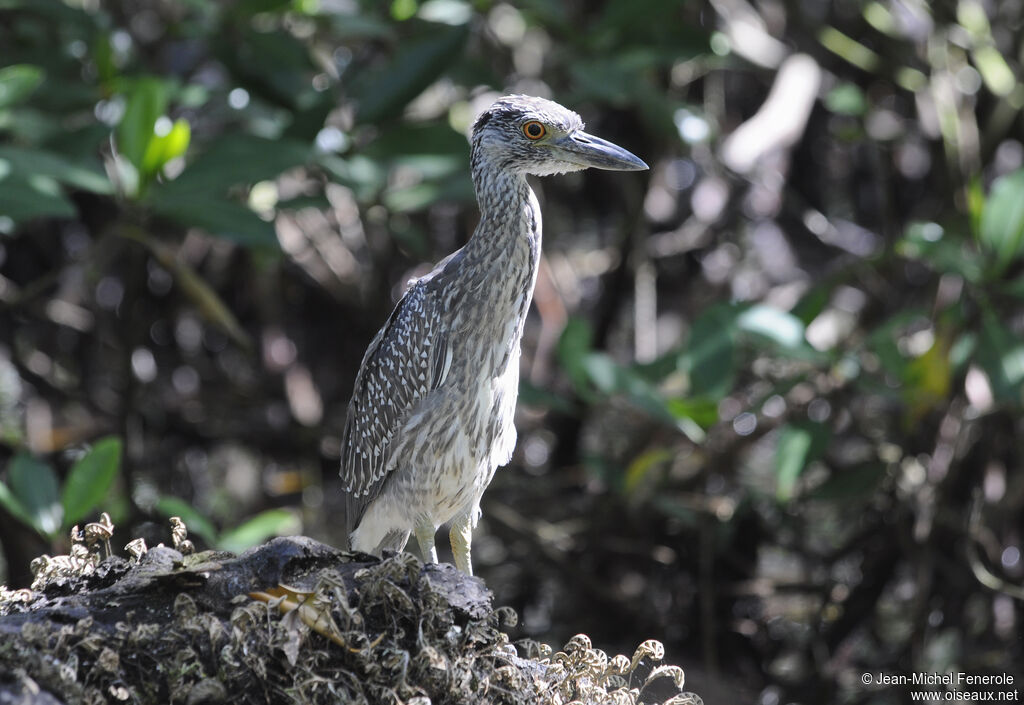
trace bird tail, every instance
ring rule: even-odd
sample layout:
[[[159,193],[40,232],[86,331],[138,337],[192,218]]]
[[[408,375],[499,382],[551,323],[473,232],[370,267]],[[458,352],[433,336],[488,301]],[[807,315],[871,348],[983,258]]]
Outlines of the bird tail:
[[[358,498],[346,493],[343,509],[343,524],[347,538],[347,547],[352,550],[365,552],[380,556],[384,550],[402,551],[407,544],[411,534],[409,530],[393,529],[385,533],[376,545],[356,545],[356,532],[364,516],[369,503],[366,498]]]

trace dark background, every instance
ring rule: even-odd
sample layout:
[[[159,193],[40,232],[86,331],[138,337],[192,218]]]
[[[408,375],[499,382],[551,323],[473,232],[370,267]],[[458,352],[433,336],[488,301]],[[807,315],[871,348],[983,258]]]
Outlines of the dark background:
[[[183,515],[198,545],[241,550],[277,533],[303,533],[340,546],[338,448],[352,382],[365,348],[410,279],[465,241],[476,224],[465,134],[476,112],[507,91],[548,96],[581,113],[591,132],[622,145],[652,165],[643,173],[584,172],[535,182],[545,221],[544,259],[525,336],[517,454],[486,493],[473,556],[496,601],[520,613],[517,633],[559,645],[579,631],[613,654],[658,637],[707,703],[896,703],[909,701],[909,687],[864,687],[862,673],[943,672],[1021,674],[1024,336],[1024,159],[1020,49],[1024,8],[1021,2],[646,0],[567,2],[283,0],[194,1],[0,0],[0,581],[26,586],[33,556],[68,551],[68,529],[107,510],[118,525],[117,546],[138,535],[166,542],[166,516]]]

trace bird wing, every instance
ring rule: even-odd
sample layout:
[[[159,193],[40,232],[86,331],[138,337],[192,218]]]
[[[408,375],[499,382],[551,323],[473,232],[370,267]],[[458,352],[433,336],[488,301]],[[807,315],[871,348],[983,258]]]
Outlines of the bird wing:
[[[402,427],[403,421],[422,398],[442,384],[451,363],[452,349],[443,327],[442,303],[428,275],[411,286],[366,351],[354,387],[342,440],[342,457],[341,474],[343,487],[359,513],[376,494],[389,472],[389,447]],[[352,529],[360,516],[347,517]]]

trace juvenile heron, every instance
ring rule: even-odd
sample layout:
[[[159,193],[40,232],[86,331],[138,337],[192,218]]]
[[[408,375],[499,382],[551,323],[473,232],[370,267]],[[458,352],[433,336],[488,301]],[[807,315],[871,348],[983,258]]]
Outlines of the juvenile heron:
[[[520,342],[535,283],[541,247],[541,212],[526,175],[551,175],[593,167],[611,170],[643,170],[648,165],[625,149],[584,132],[579,115],[549,100],[521,95],[500,98],[477,118],[471,136],[471,173],[480,210],[480,223],[466,245],[441,261],[430,273],[414,281],[365,352],[355,383],[342,440],[341,478],[346,497],[346,525],[351,549],[378,554],[385,548],[402,550],[413,532],[425,560],[437,562],[434,536],[440,525],[451,522],[450,541],[457,568],[471,575],[470,540],[480,514],[479,502],[497,467],[509,462],[516,440],[514,413],[518,394]]]

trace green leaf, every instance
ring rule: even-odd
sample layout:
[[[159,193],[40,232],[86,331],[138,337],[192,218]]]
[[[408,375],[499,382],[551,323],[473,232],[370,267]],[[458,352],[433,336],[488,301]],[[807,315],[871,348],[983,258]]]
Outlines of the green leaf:
[[[333,154],[323,154],[318,156],[317,162],[327,172],[331,179],[353,191],[357,200],[363,203],[374,203],[378,198],[378,194],[385,186],[387,179],[387,171],[376,161],[361,155],[354,155],[348,158],[343,158]]]
[[[471,180],[467,175],[460,173],[444,179],[430,179],[408,187],[388,189],[383,198],[383,202],[392,212],[408,212],[419,211],[439,202],[475,204],[475,194]]]
[[[369,158],[379,161],[392,161],[397,160],[403,162],[411,156],[436,156],[440,155],[462,159],[468,167],[469,159],[469,146],[465,136],[455,130],[446,122],[437,121],[426,123],[411,124],[402,122],[382,127],[376,138],[360,152]]]
[[[628,495],[632,495],[637,491],[654,469],[666,463],[675,457],[673,450],[666,448],[653,448],[645,451],[632,460],[626,470],[623,480],[623,491]]]
[[[12,492],[31,519],[32,526],[47,536],[54,536],[61,527],[62,510],[59,499],[57,478],[51,466],[25,453],[18,453],[11,462],[8,469],[8,481]]]
[[[993,184],[990,194],[982,210],[979,237],[981,243],[995,255],[997,272],[1000,272],[1024,251],[1024,181],[1024,168],[998,178]]]
[[[568,320],[557,345],[557,357],[577,392],[582,395],[586,394],[589,390],[589,376],[584,364],[584,359],[591,350],[593,333],[589,324],[585,319],[574,316]]]
[[[14,517],[26,525],[34,528],[38,531],[30,512],[11,491],[6,484],[0,481],[0,505],[5,509]]]
[[[402,42],[387,66],[360,76],[352,87],[352,95],[358,102],[357,120],[362,123],[371,123],[384,120],[397,116],[405,106],[438,78],[459,57],[469,36],[469,24],[455,26],[423,22],[424,32],[422,37]]]
[[[976,357],[978,364],[988,375],[996,400],[1020,406],[1022,402],[1022,383],[1024,383],[1024,340],[1013,334],[991,309],[985,308],[982,313],[982,326]]]
[[[161,191],[203,196],[222,195],[231,187],[240,184],[250,184],[275,178],[287,169],[307,163],[311,155],[311,146],[300,142],[282,139],[274,140],[244,134],[225,136],[211,145],[173,181],[160,185]]]
[[[737,329],[742,332],[768,341],[788,352],[801,352],[805,354],[814,352],[805,339],[805,323],[793,314],[768,305],[758,304],[749,307],[736,318]]]
[[[18,223],[40,217],[71,218],[76,214],[75,207],[62,191],[58,183],[50,177],[34,174],[27,177],[23,175],[3,174],[4,162],[0,157],[0,215],[7,217]]]
[[[239,526],[222,534],[218,541],[218,548],[235,553],[240,553],[246,549],[261,543],[271,537],[297,532],[301,529],[300,521],[291,511],[284,509],[271,509],[263,512],[248,520]]]
[[[41,67],[25,64],[17,64],[0,68],[0,108],[6,108],[22,101],[29,97],[43,81],[45,74]]]
[[[950,392],[952,371],[949,354],[950,342],[944,338],[941,329],[939,336],[928,350],[909,361],[904,369],[901,392],[906,406],[904,417],[908,426],[913,426],[922,419],[924,415],[944,404]]]
[[[411,18],[415,15],[418,8],[417,0],[392,0],[391,5],[391,14],[392,18],[399,22],[407,20]]]
[[[279,13],[288,9],[293,4],[291,0],[239,0],[239,2],[234,3],[231,8],[232,12],[239,16],[245,17],[263,13]]]
[[[180,498],[168,496],[158,498],[154,508],[160,514],[168,518],[175,516],[181,518],[190,534],[194,534],[202,538],[209,547],[217,544],[217,533],[213,525],[204,515]]]
[[[525,380],[521,380],[519,387],[519,403],[524,406],[550,410],[568,415],[575,411],[572,401],[562,395],[548,389],[536,386]]]
[[[214,235],[251,248],[275,251],[279,247],[273,224],[262,219],[246,205],[224,198],[207,197],[185,193],[172,189],[154,189],[150,196],[149,202],[154,211],[183,225],[199,227]]]
[[[831,437],[831,430],[821,423],[801,422],[786,425],[780,429],[776,452],[776,495],[778,500],[784,502],[792,498],[798,478],[809,464],[822,455]]]
[[[718,305],[709,309],[696,319],[691,328],[690,335],[680,360],[681,368],[689,374],[691,395],[719,400],[731,391],[736,371],[735,341],[737,330],[737,319],[741,309],[731,305]]]
[[[812,322],[827,306],[832,294],[832,286],[824,284],[818,284],[810,289],[796,304],[790,312],[806,326]]]
[[[178,119],[173,124],[171,128],[166,134],[154,136],[147,146],[142,162],[142,173],[148,176],[155,175],[169,162],[185,153],[189,145],[191,134],[190,124],[185,119]]]
[[[718,409],[718,404],[712,400],[701,398],[689,397],[687,398],[675,398],[667,401],[667,409],[678,419],[688,419],[696,423],[703,429],[709,428],[719,420]]]
[[[877,488],[886,475],[886,468],[884,464],[876,463],[869,463],[863,465],[834,469],[830,477],[807,494],[807,499],[841,502],[870,496]]]
[[[928,311],[910,308],[899,312],[874,329],[868,336],[866,349],[875,354],[878,358],[885,373],[902,380],[905,376],[908,360],[901,351],[898,342],[899,338],[903,335],[907,327],[919,319],[927,319],[929,315]]]
[[[110,81],[116,77],[118,72],[116,59],[110,32],[97,32],[91,47],[91,55],[99,80],[103,83]]]
[[[122,441],[116,437],[107,437],[95,443],[91,449],[72,466],[63,488],[62,499],[65,527],[72,525],[92,512],[108,494],[120,470],[122,449]]]
[[[903,238],[896,243],[896,250],[901,256],[921,261],[936,272],[959,274],[969,281],[978,282],[982,279],[983,269],[977,250],[969,246],[967,239],[932,222],[916,222],[909,225]]]
[[[867,100],[862,90],[853,83],[844,82],[839,84],[827,93],[825,100],[825,105],[828,110],[837,114],[856,117],[864,115],[867,110]]]
[[[286,30],[259,31],[255,29],[233,35],[231,41],[219,42],[215,45],[220,57],[231,71],[232,78],[239,82],[253,94],[284,108],[291,113],[303,111],[324,100],[324,94],[314,88],[310,79],[318,69],[311,60],[311,43],[300,40]]]
[[[35,175],[47,177],[66,185],[95,193],[106,195],[114,193],[112,185],[97,161],[77,163],[50,151],[9,146],[0,146],[0,176],[6,173],[20,176],[25,179]]]
[[[143,163],[147,148],[155,136],[154,129],[157,119],[165,113],[169,101],[168,88],[164,82],[155,78],[142,78],[134,81],[126,97],[125,112],[116,130],[116,140],[119,152],[142,174],[146,174]]]
[[[652,418],[663,422],[679,430],[695,443],[703,442],[706,435],[700,425],[688,416],[678,414],[637,369],[620,365],[605,353],[592,352],[582,356],[582,367],[593,386],[606,395],[620,394],[626,397],[633,405],[649,414]]]

